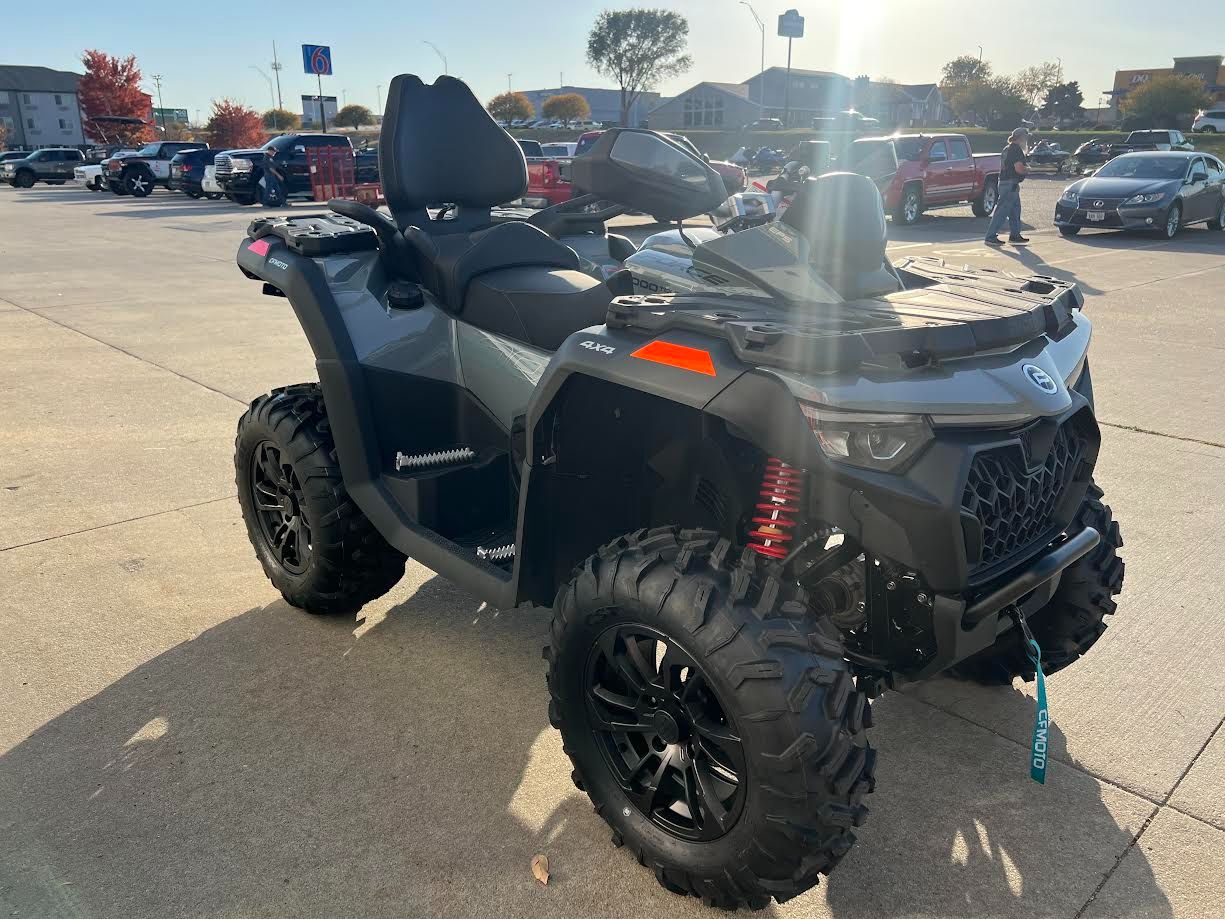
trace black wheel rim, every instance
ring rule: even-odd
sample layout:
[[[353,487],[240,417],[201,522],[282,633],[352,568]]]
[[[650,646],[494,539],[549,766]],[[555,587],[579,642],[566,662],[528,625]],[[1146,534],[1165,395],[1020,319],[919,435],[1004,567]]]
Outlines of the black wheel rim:
[[[303,511],[304,497],[300,483],[294,470],[274,444],[265,440],[253,453],[250,469],[251,494],[262,534],[268,547],[281,565],[289,572],[299,574],[305,570],[311,555],[311,531]]]
[[[747,790],[745,759],[740,734],[700,666],[682,647],[656,630],[636,623],[612,627],[601,634],[590,654],[586,670],[585,697],[587,717],[601,752],[619,785],[635,807],[661,829],[678,838],[700,841],[715,840],[730,831],[741,815]]]

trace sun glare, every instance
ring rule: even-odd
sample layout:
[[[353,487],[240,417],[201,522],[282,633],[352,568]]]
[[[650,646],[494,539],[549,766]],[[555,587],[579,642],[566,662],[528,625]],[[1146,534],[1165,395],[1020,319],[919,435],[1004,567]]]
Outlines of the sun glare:
[[[833,70],[838,73],[854,75],[864,71],[862,51],[866,43],[871,40],[874,29],[882,23],[886,0],[842,0],[838,8],[838,35]]]

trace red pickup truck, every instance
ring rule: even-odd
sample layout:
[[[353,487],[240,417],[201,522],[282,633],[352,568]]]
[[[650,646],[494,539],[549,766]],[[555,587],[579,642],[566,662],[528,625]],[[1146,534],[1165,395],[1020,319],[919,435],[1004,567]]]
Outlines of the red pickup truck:
[[[996,201],[1001,161],[1001,154],[974,154],[966,137],[960,134],[918,134],[892,136],[898,162],[898,170],[892,181],[882,192],[884,206],[897,222],[907,225],[915,223],[926,210],[969,203],[977,217],[989,215]]]
[[[540,208],[547,207],[568,201],[574,195],[568,172],[564,165],[569,162],[544,156],[542,145],[537,141],[517,140],[524,153],[527,165],[528,189],[523,201],[528,206]]]

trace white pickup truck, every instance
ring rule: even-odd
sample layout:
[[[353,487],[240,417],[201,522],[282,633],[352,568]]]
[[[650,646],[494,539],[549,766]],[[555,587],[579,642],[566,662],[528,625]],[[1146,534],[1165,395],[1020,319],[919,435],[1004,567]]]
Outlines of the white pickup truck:
[[[104,176],[108,162],[113,157],[120,157],[134,155],[137,151],[133,149],[122,149],[115,152],[109,157],[96,164],[90,164],[79,166],[74,169],[74,181],[92,191],[97,192],[104,190],[106,185]]]

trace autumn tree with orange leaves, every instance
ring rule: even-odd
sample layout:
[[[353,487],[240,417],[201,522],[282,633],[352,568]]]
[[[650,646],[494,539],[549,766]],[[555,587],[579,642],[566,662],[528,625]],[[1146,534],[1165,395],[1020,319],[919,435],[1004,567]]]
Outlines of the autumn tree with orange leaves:
[[[85,72],[78,85],[78,98],[84,118],[83,126],[87,136],[100,140],[127,145],[137,145],[152,139],[155,133],[149,124],[117,124],[94,121],[101,116],[114,116],[147,120],[150,116],[150,97],[140,89],[142,75],[133,54],[122,60],[92,48],[83,52],[82,59]]]
[[[212,114],[205,128],[211,146],[216,149],[230,149],[261,146],[266,139],[260,115],[256,111],[233,100],[225,98],[213,102]]]

